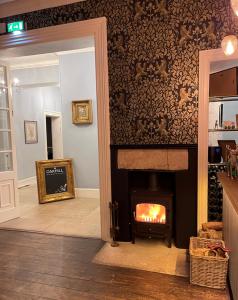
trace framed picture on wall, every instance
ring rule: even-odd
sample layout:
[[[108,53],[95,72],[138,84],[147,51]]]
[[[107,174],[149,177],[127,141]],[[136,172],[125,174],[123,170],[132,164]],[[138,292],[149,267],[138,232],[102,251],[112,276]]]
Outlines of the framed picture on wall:
[[[24,126],[25,140],[25,144],[34,144],[38,143],[38,134],[37,121],[24,121]]]
[[[50,160],[36,161],[36,165],[37,183],[38,189],[39,203],[42,204],[50,202],[70,199],[75,198],[74,180],[72,163],[72,159],[59,159],[55,160]]]
[[[73,124],[92,124],[93,122],[92,104],[92,100],[80,100],[76,101],[72,101],[72,120]]]

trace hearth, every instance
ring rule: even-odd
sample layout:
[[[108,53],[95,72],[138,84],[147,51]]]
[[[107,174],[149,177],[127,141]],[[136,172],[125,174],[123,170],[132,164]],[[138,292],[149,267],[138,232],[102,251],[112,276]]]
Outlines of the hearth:
[[[172,237],[172,217],[173,199],[173,195],[172,191],[167,190],[158,185],[158,179],[159,175],[154,172],[148,174],[149,181],[149,185],[148,189],[133,189],[131,192],[131,209],[132,231],[132,243],[135,243],[135,237],[152,238],[160,238],[167,239],[168,247],[171,247]]]

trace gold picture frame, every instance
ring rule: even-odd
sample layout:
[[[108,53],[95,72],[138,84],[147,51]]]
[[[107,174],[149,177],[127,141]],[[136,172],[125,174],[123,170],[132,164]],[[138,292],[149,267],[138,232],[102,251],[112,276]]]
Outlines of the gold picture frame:
[[[36,161],[36,170],[38,191],[39,203],[42,204],[57,201],[65,200],[75,198],[74,180],[72,163],[72,159],[57,159],[55,160],[48,160]]]
[[[93,122],[92,102],[92,101],[93,100],[79,100],[75,101],[72,101],[72,120],[73,124],[92,124]]]

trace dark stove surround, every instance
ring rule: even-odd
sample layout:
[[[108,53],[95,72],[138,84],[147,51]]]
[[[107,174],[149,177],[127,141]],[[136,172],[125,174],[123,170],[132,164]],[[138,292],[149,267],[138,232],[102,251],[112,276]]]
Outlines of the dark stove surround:
[[[173,231],[172,229],[175,246],[179,248],[188,248],[189,244],[189,237],[197,235],[197,145],[177,145],[111,145],[111,164],[112,186],[112,202],[117,208],[117,213],[114,212],[114,219],[116,215],[117,223],[115,235],[115,240],[120,241],[125,241],[129,242],[133,241],[134,235],[132,208],[131,197],[135,191],[138,191],[138,183],[141,183],[142,190],[146,190],[148,187],[148,180],[145,179],[149,172],[135,170],[119,169],[117,160],[118,150],[123,149],[187,149],[188,153],[188,161],[189,165],[188,170],[168,172],[157,170],[160,175],[159,183],[162,177],[164,180],[163,187],[167,183],[174,183],[167,188],[172,189],[173,195]],[[169,239],[168,233],[166,236]],[[168,181],[168,175],[170,179]]]

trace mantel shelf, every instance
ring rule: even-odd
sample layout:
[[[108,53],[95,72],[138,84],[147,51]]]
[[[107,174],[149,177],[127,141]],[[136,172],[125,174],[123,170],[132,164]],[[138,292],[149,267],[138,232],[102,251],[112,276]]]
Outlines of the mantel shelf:
[[[207,131],[212,132],[233,132],[234,130],[234,132],[237,131],[238,131],[238,128],[233,128],[235,129],[210,129]]]

